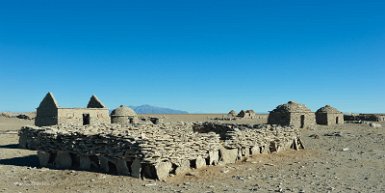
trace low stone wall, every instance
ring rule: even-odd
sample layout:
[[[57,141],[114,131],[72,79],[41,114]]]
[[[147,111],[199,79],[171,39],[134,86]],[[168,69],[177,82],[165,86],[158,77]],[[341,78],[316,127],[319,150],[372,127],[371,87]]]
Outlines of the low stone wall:
[[[251,156],[263,153],[278,152],[285,149],[299,149],[303,147],[298,137],[296,129],[288,127],[248,125],[202,123],[193,125],[184,123],[175,125],[165,124],[131,126],[123,127],[113,124],[103,124],[91,126],[73,126],[65,125],[46,127],[24,126],[19,133],[19,143],[21,147],[38,151],[38,155],[41,166],[46,167],[66,168],[86,170],[97,170],[115,174],[162,180],[171,175],[177,175],[188,172],[192,169],[200,168],[210,165],[233,163]]]

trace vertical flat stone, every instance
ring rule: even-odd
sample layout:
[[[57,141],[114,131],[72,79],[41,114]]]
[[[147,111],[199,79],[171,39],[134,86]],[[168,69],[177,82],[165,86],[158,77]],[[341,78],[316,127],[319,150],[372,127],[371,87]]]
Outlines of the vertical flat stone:
[[[102,171],[108,173],[110,171],[108,162],[110,161],[106,158],[107,157],[101,156],[99,158],[100,163],[100,167]]]
[[[89,157],[90,156],[86,156],[82,155],[78,158],[80,158],[80,162],[79,169],[84,170],[90,170],[91,168],[91,161]]]
[[[221,147],[220,152],[221,158],[220,156],[220,161],[224,163],[224,164],[235,163],[238,157],[238,149],[227,149],[223,147]]]
[[[158,180],[164,180],[168,177],[170,172],[172,169],[172,164],[169,162],[161,162],[159,163],[155,166],[155,167],[157,175]]]
[[[130,175],[129,169],[127,165],[126,160],[121,159],[117,159],[119,160],[116,160],[116,164],[117,174],[122,175]]]
[[[38,151],[37,154],[39,161],[40,166],[43,167],[47,167],[49,165],[50,153],[43,151]]]
[[[69,152],[62,151],[58,151],[54,162],[55,162],[55,166],[60,169],[67,169],[72,167],[72,159]]]
[[[131,166],[131,172],[132,170],[131,176],[138,178],[142,177],[141,176],[141,162],[137,157],[133,162]]]
[[[217,165],[219,161],[219,151],[217,150],[214,151],[214,150],[210,151],[209,152],[209,159],[210,165]]]
[[[206,166],[206,163],[205,159],[200,156],[199,155],[195,161],[195,168],[197,169],[202,168]]]
[[[260,154],[260,148],[258,146],[254,146],[250,149],[252,156]]]
[[[180,164],[180,166],[179,164],[175,171],[175,174],[178,175],[186,173],[191,170],[190,165],[190,164],[189,160],[182,160]],[[164,171],[166,171],[166,168],[167,170],[169,164],[164,164],[161,166],[165,168]],[[168,174],[169,173],[171,171],[171,167],[169,172],[168,170]],[[164,163],[169,163],[167,162],[161,162]],[[168,175],[167,173],[167,177]],[[171,163],[170,164],[171,166]]]

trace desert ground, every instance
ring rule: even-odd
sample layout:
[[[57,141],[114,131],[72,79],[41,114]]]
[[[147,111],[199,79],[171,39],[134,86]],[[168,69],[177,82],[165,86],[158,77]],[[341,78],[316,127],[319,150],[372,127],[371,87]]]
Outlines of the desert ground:
[[[67,192],[184,192],[277,192],[385,192],[385,128],[373,128],[366,124],[348,124],[330,127],[318,126],[312,129],[305,129],[301,131],[301,139],[306,149],[298,151],[293,150],[266,155],[260,155],[235,164],[214,166],[199,170],[194,170],[183,176],[171,177],[165,181],[143,180],[125,176],[117,176],[100,173],[81,171],[46,169],[38,167],[38,161],[35,151],[24,150],[18,148],[18,131],[22,125],[32,125],[33,121],[14,118],[0,117],[0,192],[50,192],[54,193]],[[195,121],[206,121],[223,115],[160,115],[166,121],[182,121],[186,122]],[[254,123],[248,119],[247,123]]]

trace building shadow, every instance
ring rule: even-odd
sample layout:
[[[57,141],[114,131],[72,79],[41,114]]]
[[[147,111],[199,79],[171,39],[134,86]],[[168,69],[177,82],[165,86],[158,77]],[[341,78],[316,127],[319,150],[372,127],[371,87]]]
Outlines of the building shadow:
[[[4,159],[0,159],[0,165],[10,165],[15,166],[32,167],[39,167],[39,161],[37,156],[35,155],[32,155],[28,156],[20,157]]]
[[[19,146],[19,144],[10,144],[6,145],[0,145],[0,149],[21,149]]]

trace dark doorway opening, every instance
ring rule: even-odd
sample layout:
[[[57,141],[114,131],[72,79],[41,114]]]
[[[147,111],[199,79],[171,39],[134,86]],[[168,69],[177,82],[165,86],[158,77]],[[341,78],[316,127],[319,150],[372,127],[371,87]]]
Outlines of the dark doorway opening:
[[[336,117],[336,124],[339,124],[339,117]]]
[[[90,114],[83,114],[83,125],[89,125],[90,123]]]
[[[300,128],[304,128],[305,124],[305,115],[301,115],[300,118]]]

